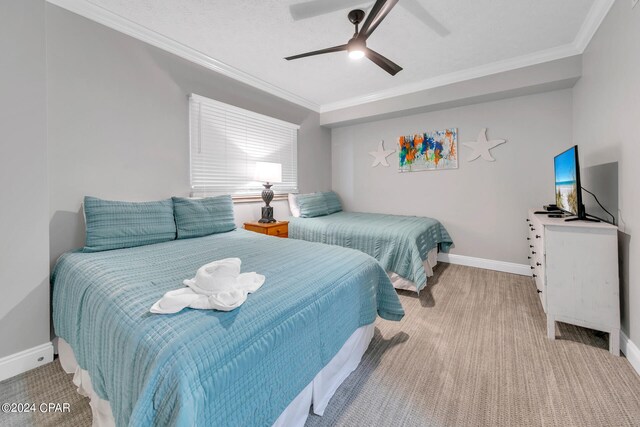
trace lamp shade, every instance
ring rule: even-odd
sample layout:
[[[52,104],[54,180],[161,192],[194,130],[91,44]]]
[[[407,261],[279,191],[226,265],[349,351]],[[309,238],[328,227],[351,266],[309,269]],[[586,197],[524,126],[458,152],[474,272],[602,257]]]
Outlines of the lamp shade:
[[[280,163],[262,162],[256,162],[255,173],[254,180],[261,182],[277,183],[282,182],[282,166]]]

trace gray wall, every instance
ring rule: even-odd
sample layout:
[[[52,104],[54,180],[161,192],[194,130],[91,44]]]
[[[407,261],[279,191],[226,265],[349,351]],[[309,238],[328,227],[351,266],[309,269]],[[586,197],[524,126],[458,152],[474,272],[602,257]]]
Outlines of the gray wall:
[[[620,232],[619,236],[621,264],[622,328],[636,345],[640,345],[640,263],[640,242],[633,232],[640,227],[640,128],[640,5],[632,9],[629,1],[616,1],[583,55],[583,76],[574,89],[573,123],[575,140],[580,146],[583,167],[618,161],[618,176]]]
[[[495,260],[527,264],[527,250],[525,242],[527,209],[553,201],[553,156],[570,146],[573,140],[571,127],[572,101],[571,90],[561,90],[410,116],[332,129],[333,187],[341,196],[348,210],[429,216],[439,219],[449,231],[455,243],[452,253]],[[387,149],[396,149],[397,136],[448,127],[458,127],[459,170],[397,173],[397,155],[389,157],[391,167],[371,167],[372,157],[367,153],[375,149],[382,138]],[[467,163],[470,149],[460,143],[475,139],[482,127],[488,128],[489,139],[507,139],[507,143],[492,150],[496,162],[489,162],[480,159]]]
[[[225,77],[53,5],[47,5],[47,46],[49,170],[51,229],[51,261],[65,251],[82,245],[84,241],[84,227],[80,210],[82,197],[87,194],[110,199],[131,200],[148,200],[189,194],[188,94],[194,93],[301,125],[298,144],[300,190],[304,192],[327,190],[331,185],[330,131],[319,127],[318,114]],[[258,219],[260,214],[259,204],[237,204],[237,222]],[[288,214],[285,203],[276,203],[276,215],[281,217]]]
[[[0,144],[0,174],[2,205],[0,213],[1,234],[0,259],[0,358],[45,343],[49,341],[48,212],[45,88],[45,51],[44,2],[40,0],[0,1]]]

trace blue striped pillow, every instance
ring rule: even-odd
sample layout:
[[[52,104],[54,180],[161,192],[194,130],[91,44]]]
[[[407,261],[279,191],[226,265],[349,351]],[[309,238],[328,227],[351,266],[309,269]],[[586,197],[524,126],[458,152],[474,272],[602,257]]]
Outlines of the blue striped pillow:
[[[335,192],[332,191],[323,193],[324,198],[327,206],[328,214],[330,214],[342,211],[342,207],[341,202],[338,196]]]
[[[313,193],[309,194],[299,195],[298,194],[297,199],[299,205],[300,213],[300,217],[309,218],[327,215],[329,214],[327,204],[325,199],[322,193]]]
[[[86,240],[83,252],[94,252],[139,246],[174,240],[176,236],[176,228],[173,213],[173,203],[171,199],[152,202],[133,202],[109,201],[87,196],[84,199],[84,208],[86,227]]]
[[[200,199],[193,199],[173,197],[175,219],[177,228],[177,238],[181,239],[199,237],[212,234],[231,231],[236,228],[234,216],[233,204],[231,196],[227,195]]]

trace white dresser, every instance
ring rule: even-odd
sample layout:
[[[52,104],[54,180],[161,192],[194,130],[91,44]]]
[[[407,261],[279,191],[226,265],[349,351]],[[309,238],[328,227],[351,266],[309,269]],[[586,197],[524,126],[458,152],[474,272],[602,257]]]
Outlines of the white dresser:
[[[547,317],[547,333],[549,339],[555,339],[555,322],[559,321],[610,333],[609,349],[612,354],[619,355],[620,317],[617,227],[610,224],[578,221],[566,222],[561,218],[550,218],[546,215],[534,214],[535,210],[530,210],[527,219],[529,230],[527,240],[530,262],[538,294]]]

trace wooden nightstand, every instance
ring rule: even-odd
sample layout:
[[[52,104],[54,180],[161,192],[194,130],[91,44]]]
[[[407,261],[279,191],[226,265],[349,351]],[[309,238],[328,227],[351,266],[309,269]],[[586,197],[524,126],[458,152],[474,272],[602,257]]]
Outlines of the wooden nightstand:
[[[263,234],[284,238],[288,238],[288,221],[280,221],[273,223],[268,223],[250,222],[244,223],[244,228],[247,230]]]

